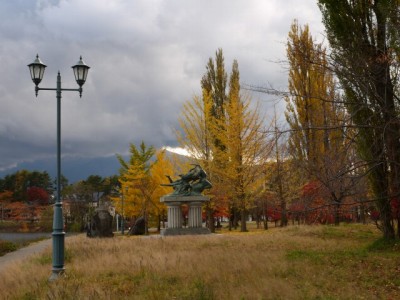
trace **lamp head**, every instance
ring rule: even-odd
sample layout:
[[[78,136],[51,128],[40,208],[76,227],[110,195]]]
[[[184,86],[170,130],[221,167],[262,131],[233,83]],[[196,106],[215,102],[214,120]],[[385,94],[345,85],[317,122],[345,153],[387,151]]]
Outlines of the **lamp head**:
[[[82,57],[80,57],[80,59],[77,63],[76,65],[72,66],[75,78],[77,83],[80,87],[81,88],[85,82],[87,77],[88,71],[91,68],[83,62]]]
[[[32,63],[28,65],[30,72],[32,80],[35,83],[36,87],[38,86],[41,81],[43,77],[46,66],[40,59],[38,55],[37,54],[36,58],[33,63]]]

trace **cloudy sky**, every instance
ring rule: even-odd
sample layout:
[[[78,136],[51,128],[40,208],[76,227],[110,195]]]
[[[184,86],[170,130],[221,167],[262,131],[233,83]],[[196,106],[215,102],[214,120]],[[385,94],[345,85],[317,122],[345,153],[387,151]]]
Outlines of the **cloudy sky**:
[[[56,96],[54,91],[40,91],[37,99],[27,66],[38,54],[47,67],[40,87],[55,88],[57,71],[61,72],[63,88],[77,88],[71,67],[80,57],[91,67],[81,100],[77,92],[63,92],[62,107],[62,155],[68,157],[102,157],[128,153],[129,143],[138,143],[143,139],[148,145],[161,146],[177,146],[173,130],[177,125],[177,119],[183,103],[200,93],[200,80],[205,72],[205,66],[209,58],[214,56],[217,49],[222,48],[224,53],[226,69],[230,70],[233,59],[238,60],[242,84],[265,86],[272,85],[277,88],[285,88],[287,84],[287,73],[277,61],[285,59],[285,43],[291,23],[296,17],[300,24],[308,23],[315,39],[323,36],[321,17],[315,0],[92,0],[0,0],[0,171],[8,171],[24,162],[39,160],[55,156],[56,138]],[[268,104],[268,95],[254,93],[253,98]]]

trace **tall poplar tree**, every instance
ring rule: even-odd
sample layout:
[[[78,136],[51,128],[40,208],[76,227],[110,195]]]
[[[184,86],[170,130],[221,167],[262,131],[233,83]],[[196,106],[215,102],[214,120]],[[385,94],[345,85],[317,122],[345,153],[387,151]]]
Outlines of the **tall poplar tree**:
[[[328,69],[325,50],[320,44],[314,44],[307,24],[302,29],[295,20],[292,25],[289,34],[287,46],[287,54],[290,66],[289,75],[289,96],[286,97],[287,106],[285,115],[292,132],[289,140],[291,153],[297,160],[305,162],[315,170],[322,168],[323,163],[322,159],[330,146],[329,143],[333,140],[332,136],[340,133],[340,128],[335,130],[331,127],[338,124],[331,124],[337,121],[338,108],[335,102],[334,82],[332,73]]]
[[[327,35],[332,51],[332,55],[335,71],[346,94],[346,106],[350,113],[353,121],[357,126],[357,134],[358,152],[368,165],[368,172],[371,186],[376,198],[376,202],[380,212],[383,234],[386,239],[393,239],[395,235],[392,220],[391,202],[399,202],[400,182],[400,113],[399,106],[400,92],[398,77],[400,50],[400,5],[398,0],[318,0],[319,6],[322,13]],[[400,237],[400,225],[397,233]],[[400,216],[396,215],[399,223]]]
[[[354,167],[354,163],[351,150],[352,145],[351,132],[347,128],[346,112],[343,106],[338,100],[338,96],[335,91],[335,84],[332,72],[329,67],[326,50],[321,44],[314,43],[307,24],[302,29],[295,20],[290,30],[287,46],[287,54],[290,66],[289,77],[289,94],[286,98],[287,104],[286,117],[291,129],[289,143],[292,156],[307,173],[305,180],[318,182],[320,191],[329,196],[329,204],[333,206],[335,218],[335,224],[339,225],[339,209],[345,198],[354,193],[354,187],[357,180],[350,170]]]
[[[222,49],[218,49],[215,55],[215,61],[210,57],[208,62],[206,66],[206,74],[202,78],[201,82],[201,86],[204,91],[211,96],[212,101],[212,105],[211,112],[214,118],[222,120],[225,116],[225,107],[227,99],[227,74],[225,70],[224,58]]]
[[[223,157],[226,150],[226,146],[222,140],[218,137],[221,133],[226,131],[225,125],[227,96],[227,83],[228,77],[225,68],[224,58],[222,49],[218,49],[215,54],[215,61],[210,57],[206,67],[206,72],[202,78],[201,84],[203,95],[203,102],[206,107],[204,109],[210,109],[210,111],[204,113],[208,116],[208,120],[206,124],[208,133],[210,138],[209,143],[209,147],[213,148],[213,164],[214,168],[210,168],[209,171],[215,184],[223,183],[223,179],[217,171],[224,169],[225,163]]]
[[[227,74],[225,70],[225,66],[223,52],[221,48],[216,51],[214,61],[211,56],[206,66],[206,72],[201,79],[201,83],[204,113],[206,120],[204,124],[206,132],[206,139],[207,147],[205,150],[208,155],[205,168],[208,173],[210,178],[213,182],[215,194],[213,198],[218,202],[222,202],[223,189],[224,185],[223,180],[223,174],[221,177],[221,171],[225,169],[225,161],[223,157],[226,150],[226,146],[218,136],[222,132],[226,132],[225,123],[225,115],[227,96]],[[214,218],[212,212],[217,203],[207,203],[207,217],[210,230],[214,232]],[[208,156],[212,153],[212,159]]]

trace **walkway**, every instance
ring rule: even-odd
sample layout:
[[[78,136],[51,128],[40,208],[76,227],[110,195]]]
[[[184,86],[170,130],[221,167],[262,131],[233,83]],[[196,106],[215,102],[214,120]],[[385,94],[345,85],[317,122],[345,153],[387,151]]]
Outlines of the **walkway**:
[[[21,248],[16,251],[8,253],[5,255],[0,257],[0,273],[4,272],[10,266],[15,263],[23,260],[34,254],[43,252],[46,248],[51,247],[52,243],[52,238],[33,243],[27,247]]]

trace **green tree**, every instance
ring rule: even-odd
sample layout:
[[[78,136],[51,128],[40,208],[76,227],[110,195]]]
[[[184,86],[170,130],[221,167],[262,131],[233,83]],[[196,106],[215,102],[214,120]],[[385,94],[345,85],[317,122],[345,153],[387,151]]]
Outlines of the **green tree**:
[[[29,173],[28,177],[29,187],[36,187],[41,188],[45,190],[49,193],[53,191],[53,185],[49,174],[45,171],[41,172],[37,171],[34,171]]]
[[[99,201],[105,189],[105,179],[98,175],[89,175],[85,181],[85,185],[87,186],[87,190],[92,201],[92,202]]]
[[[13,193],[14,191],[14,198],[19,201],[27,201],[27,189],[29,185],[29,171],[25,170],[20,170],[15,173],[15,179],[14,188]]]
[[[225,107],[227,99],[227,74],[225,70],[224,58],[222,49],[217,49],[215,57],[215,63],[210,56],[207,66],[206,64],[206,74],[202,77],[201,84],[202,89],[209,95],[211,96],[212,102],[211,112],[214,117],[218,119],[223,119],[225,116]]]
[[[13,174],[6,175],[3,179],[0,180],[0,192],[7,190],[13,192],[13,196],[15,201],[27,201],[28,199],[27,192],[29,188],[34,187],[40,188],[46,190],[46,192],[51,193],[53,188],[49,174],[45,171],[41,172],[37,171],[29,171],[24,169],[18,171]]]
[[[400,33],[399,29],[400,13],[398,0],[375,0],[371,1],[357,0],[353,1],[343,0],[318,0],[319,6],[322,13],[327,35],[331,47],[334,67],[346,96],[345,103],[354,123],[357,127],[357,136],[358,152],[368,165],[368,172],[371,186],[376,198],[376,202],[380,212],[383,234],[386,239],[393,239],[395,235],[392,223],[391,200],[398,200],[400,189],[400,136],[398,63],[400,55]],[[397,233],[400,237],[400,225]]]
[[[120,176],[124,176],[132,165],[136,165],[147,172],[150,168],[151,163],[151,159],[155,153],[155,150],[153,146],[147,147],[143,140],[139,147],[131,143],[130,146],[130,154],[129,161],[125,161],[121,155],[117,154],[117,158],[121,165],[120,172]]]

